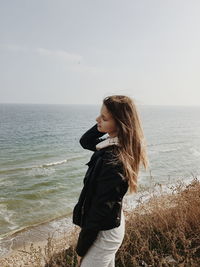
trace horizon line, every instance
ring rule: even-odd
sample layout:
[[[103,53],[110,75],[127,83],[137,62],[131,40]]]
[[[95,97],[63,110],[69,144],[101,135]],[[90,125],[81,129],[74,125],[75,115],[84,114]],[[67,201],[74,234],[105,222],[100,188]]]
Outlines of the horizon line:
[[[91,106],[97,106],[102,104],[83,103],[29,103],[19,102],[21,103],[17,102],[0,102],[0,104],[17,105],[74,105]],[[178,107],[176,106],[185,107],[200,107],[200,105],[194,105],[178,104],[154,104],[136,103],[136,105],[143,106],[174,106]]]

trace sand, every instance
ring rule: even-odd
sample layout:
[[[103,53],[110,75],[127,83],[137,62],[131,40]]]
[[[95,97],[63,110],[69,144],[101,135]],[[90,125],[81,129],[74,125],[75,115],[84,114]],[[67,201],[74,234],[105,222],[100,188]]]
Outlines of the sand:
[[[58,220],[53,221],[41,224],[36,226],[28,227],[9,236],[1,239],[0,244],[1,251],[0,262],[0,266],[30,266],[34,267],[33,262],[36,263],[36,258],[40,258],[40,262],[44,264],[46,259],[50,256],[51,252],[61,251],[62,249],[66,249],[69,247],[71,232],[79,230],[76,226],[72,224],[70,217],[65,217]]]

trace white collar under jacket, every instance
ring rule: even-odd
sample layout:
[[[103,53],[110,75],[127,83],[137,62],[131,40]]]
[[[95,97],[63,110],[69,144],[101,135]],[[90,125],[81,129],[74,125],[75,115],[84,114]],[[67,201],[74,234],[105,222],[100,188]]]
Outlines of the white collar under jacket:
[[[109,137],[109,135],[106,139],[100,142],[96,145],[96,149],[99,150],[105,147],[113,145],[119,145],[119,140],[117,136],[115,137]]]

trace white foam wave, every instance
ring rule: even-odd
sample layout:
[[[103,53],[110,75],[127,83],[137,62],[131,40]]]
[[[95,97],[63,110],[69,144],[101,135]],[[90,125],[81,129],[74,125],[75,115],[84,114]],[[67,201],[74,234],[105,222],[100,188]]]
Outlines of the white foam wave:
[[[55,172],[55,169],[53,168],[50,169],[46,168],[41,168],[37,167],[39,168],[34,168],[29,171],[28,174],[30,176],[48,176]]]
[[[10,186],[13,186],[15,184],[14,181],[9,180],[5,178],[2,178],[0,181],[0,187],[4,186],[4,187],[8,186],[6,187]]]
[[[1,216],[8,225],[7,227],[10,229],[12,229],[12,230],[17,228],[18,227],[15,223],[13,219],[13,216],[17,215],[16,214],[16,212],[12,210],[13,211],[9,210],[8,211],[7,204],[5,204],[1,203],[0,206],[0,214]]]
[[[43,168],[44,167],[48,167],[62,164],[67,162],[67,159],[64,160],[55,162],[54,162],[41,165],[39,167]]]
[[[67,162],[68,160],[66,159],[64,160],[59,161],[55,162],[47,163],[41,165],[28,167],[21,167],[12,169],[0,170],[0,174],[3,173],[10,173],[20,171],[26,171],[34,169],[42,168],[46,168],[49,167],[63,164]]]
[[[200,150],[198,150],[195,148],[190,148],[190,150],[194,156],[199,157],[200,157]]]
[[[170,145],[181,144],[186,143],[182,141],[178,141],[176,142],[169,142],[163,143],[165,142],[161,143],[153,143],[148,145],[148,147],[155,146],[166,145]]]
[[[168,153],[168,152],[177,151],[177,148],[170,148],[172,149],[168,148],[170,149],[163,149],[159,150],[159,152]]]
[[[179,148],[162,148],[164,149],[152,150],[149,149],[148,153],[149,155],[154,154],[165,153],[169,153],[175,151],[179,150],[177,149]]]

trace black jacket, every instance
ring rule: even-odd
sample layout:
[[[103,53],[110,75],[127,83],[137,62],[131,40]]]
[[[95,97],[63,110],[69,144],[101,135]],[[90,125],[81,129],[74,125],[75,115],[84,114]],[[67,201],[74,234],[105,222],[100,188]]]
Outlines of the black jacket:
[[[81,227],[82,228],[80,232],[76,249],[77,254],[82,257],[84,256],[96,238],[100,230],[107,230],[120,226],[122,202],[124,196],[128,189],[128,182],[122,178],[123,170],[122,166],[119,164],[115,165],[115,166],[108,162],[113,158],[114,153],[113,146],[105,147],[99,150],[96,149],[96,144],[102,141],[101,136],[105,134],[100,132],[97,129],[97,124],[96,124],[91,128],[81,137],[80,142],[83,148],[94,151],[94,152],[90,160],[87,164],[88,168],[83,181],[84,185],[80,195],[78,201],[73,210],[73,223]]]

